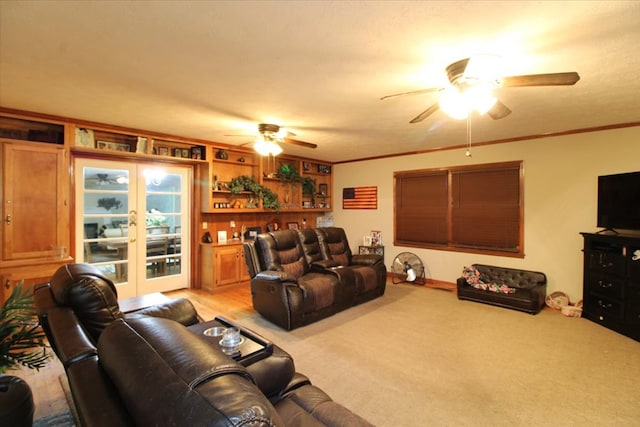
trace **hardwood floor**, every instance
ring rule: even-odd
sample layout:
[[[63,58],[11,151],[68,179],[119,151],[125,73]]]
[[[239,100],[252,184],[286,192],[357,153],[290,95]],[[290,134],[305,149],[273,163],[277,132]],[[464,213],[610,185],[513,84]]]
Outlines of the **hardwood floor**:
[[[226,317],[233,320],[250,315],[255,314],[252,304],[249,283],[237,285],[229,286],[218,289],[213,293],[205,291],[188,289],[166,292],[165,295],[171,298],[178,298],[183,297],[188,299],[192,302],[200,316],[205,320],[210,320],[219,315]]]

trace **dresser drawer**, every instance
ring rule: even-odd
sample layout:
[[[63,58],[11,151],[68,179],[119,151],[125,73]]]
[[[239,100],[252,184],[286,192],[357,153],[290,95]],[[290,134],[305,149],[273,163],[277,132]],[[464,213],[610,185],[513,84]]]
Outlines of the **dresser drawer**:
[[[590,286],[589,291],[602,296],[606,296],[614,298],[622,298],[623,294],[625,281],[611,276],[607,276],[596,274],[592,274],[590,278],[589,285]]]
[[[626,272],[625,265],[625,257],[621,254],[595,251],[591,253],[590,252],[589,263],[590,270],[595,273],[609,274],[613,274],[621,276],[624,276]]]
[[[586,311],[603,321],[612,321],[621,322],[623,319],[623,312],[624,306],[621,302],[608,298],[601,297],[596,295],[590,295],[585,302],[585,307]]]

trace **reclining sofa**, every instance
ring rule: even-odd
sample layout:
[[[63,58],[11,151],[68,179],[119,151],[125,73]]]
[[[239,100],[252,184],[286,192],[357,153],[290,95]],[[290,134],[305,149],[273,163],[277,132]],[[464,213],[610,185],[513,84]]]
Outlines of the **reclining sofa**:
[[[307,377],[296,372],[291,356],[274,344],[272,354],[245,367],[206,341],[197,331],[201,320],[192,304],[187,299],[178,299],[129,314],[120,312],[114,284],[91,265],[70,264],[60,268],[47,284],[38,285],[34,291],[38,315],[50,343],[65,369],[80,426],[280,426],[372,426],[367,421],[332,400],[320,389],[312,385]]]
[[[361,303],[374,299],[384,294],[386,283],[386,269],[382,256],[374,254],[352,255],[344,230],[336,227],[298,230],[283,230],[259,234],[254,242],[244,242],[245,258],[251,278],[251,292],[254,309],[269,321],[287,330],[309,324]]]
[[[546,275],[541,272],[531,271],[477,264],[474,264],[470,267],[479,273],[479,280],[483,283],[509,287],[511,292],[505,293],[481,289],[470,285],[465,277],[457,278],[457,293],[458,299],[479,302],[526,312],[532,314],[537,314],[545,304],[547,283]]]

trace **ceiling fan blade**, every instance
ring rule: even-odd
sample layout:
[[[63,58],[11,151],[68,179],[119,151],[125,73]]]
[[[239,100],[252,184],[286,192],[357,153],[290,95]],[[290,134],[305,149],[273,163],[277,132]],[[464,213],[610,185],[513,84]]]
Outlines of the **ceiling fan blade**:
[[[496,120],[501,119],[509,115],[512,111],[504,104],[500,101],[498,99],[494,105],[487,113],[492,119]]]
[[[313,149],[317,148],[317,144],[302,141],[289,138],[284,138],[283,142],[307,148],[311,148]]]
[[[564,72],[562,73],[555,73],[541,74],[525,75],[504,77],[500,79],[501,87],[514,87],[537,86],[548,86],[573,85],[581,79],[577,72]]]
[[[396,94],[384,96],[380,98],[380,100],[384,100],[388,98],[400,96],[411,95],[426,93],[434,92],[442,90],[442,88],[427,88],[429,89],[425,89]]]
[[[410,123],[417,123],[423,120],[427,117],[435,112],[439,109],[439,104],[435,103],[427,109],[410,121]]]
[[[449,81],[453,86],[457,80],[463,76],[469,62],[471,58],[466,58],[455,62],[449,65],[446,69],[447,74]]]

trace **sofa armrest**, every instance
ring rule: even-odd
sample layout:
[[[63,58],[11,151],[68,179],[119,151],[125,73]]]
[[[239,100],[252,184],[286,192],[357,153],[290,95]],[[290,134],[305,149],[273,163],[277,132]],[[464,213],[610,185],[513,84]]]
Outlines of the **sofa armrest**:
[[[271,270],[265,270],[256,274],[255,279],[272,281],[277,282],[288,282],[297,283],[297,279],[289,274],[283,271]]]
[[[315,261],[311,263],[311,268],[317,271],[321,271],[336,267],[340,267],[341,265],[340,263],[334,260],[318,260],[320,261]]]
[[[183,298],[179,298],[160,304],[155,305],[126,315],[127,318],[143,315],[154,317],[170,319],[178,322],[186,326],[199,323],[201,320],[193,304],[187,299]]]
[[[376,254],[359,254],[355,255],[352,255],[351,264],[360,265],[364,265],[373,266],[379,263],[383,263],[383,256]]]
[[[97,354],[97,350],[92,339],[79,322],[73,310],[68,307],[55,307],[48,311],[48,318],[49,330],[47,334],[50,344],[54,350],[60,361],[66,369],[73,364],[86,358]]]
[[[255,383],[262,392],[269,398],[281,394],[288,386],[294,377],[295,371],[294,362],[291,356],[279,347],[274,345],[273,348],[273,353],[269,356],[247,366],[246,369],[253,378]]]

